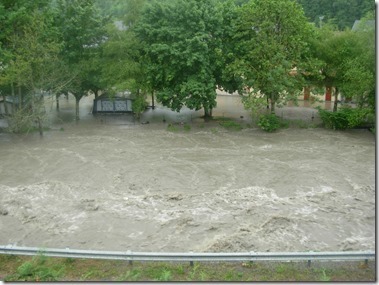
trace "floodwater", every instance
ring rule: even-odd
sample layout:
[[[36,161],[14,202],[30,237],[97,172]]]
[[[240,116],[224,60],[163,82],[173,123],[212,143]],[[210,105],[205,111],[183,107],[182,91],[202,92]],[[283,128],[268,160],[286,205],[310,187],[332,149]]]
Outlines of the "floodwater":
[[[0,133],[0,244],[15,244],[22,246],[130,251],[167,252],[324,251],[375,250],[375,137],[365,129],[340,132],[322,129],[289,128],[270,134],[255,128],[247,128],[238,132],[225,129],[213,122],[204,123],[200,117],[202,113],[187,110],[179,114],[160,107],[146,112],[140,120],[151,124],[139,124],[129,115],[93,117],[90,113],[92,98],[86,98],[81,104],[81,122],[74,124],[74,100],[66,101],[62,97],[60,113],[52,112],[53,126],[42,139],[36,134],[19,136]],[[244,122],[250,122],[249,114],[244,110],[235,96],[219,96],[219,105],[214,114],[220,116],[234,117]],[[277,111],[284,116],[295,118],[300,115],[307,120],[318,120],[313,109],[289,107]],[[184,131],[179,123],[177,132],[168,132],[167,123],[184,121],[191,125],[191,131]]]

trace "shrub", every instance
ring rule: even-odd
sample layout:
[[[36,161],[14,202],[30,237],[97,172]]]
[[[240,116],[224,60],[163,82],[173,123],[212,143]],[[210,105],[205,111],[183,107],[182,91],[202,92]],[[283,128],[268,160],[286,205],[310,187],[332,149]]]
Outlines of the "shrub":
[[[139,119],[142,113],[146,108],[148,104],[147,103],[145,100],[144,96],[140,95],[138,96],[136,96],[133,102],[132,106],[132,110],[135,115],[136,115],[137,119]]]
[[[343,107],[339,110],[337,112],[333,112],[322,109],[318,107],[319,114],[322,121],[325,127],[336,130],[343,130],[356,127],[366,123],[371,123],[368,120],[370,111],[367,109],[355,108],[347,107]]]
[[[274,114],[266,114],[261,116],[260,117],[258,123],[258,124],[263,130],[268,132],[272,132],[280,128],[281,126],[279,118]]]

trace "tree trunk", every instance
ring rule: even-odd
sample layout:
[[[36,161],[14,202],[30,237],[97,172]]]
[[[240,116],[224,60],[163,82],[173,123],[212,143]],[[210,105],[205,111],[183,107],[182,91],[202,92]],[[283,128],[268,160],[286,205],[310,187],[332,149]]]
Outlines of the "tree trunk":
[[[3,96],[4,107],[5,115],[8,116],[9,114],[8,106],[7,103],[6,99],[6,95]]]
[[[76,116],[75,118],[77,122],[80,120],[79,113],[79,103],[81,98],[76,96],[75,95],[76,101]]]
[[[9,114],[8,105],[6,99],[6,95],[3,95],[4,107],[5,115],[8,116]],[[13,87],[13,84],[12,85]]]
[[[305,100],[309,100],[310,96],[310,88],[309,86],[305,86],[304,89],[304,93],[303,91],[304,97],[303,99]]]
[[[59,113],[59,100],[60,94],[57,93],[56,96],[56,109]]]
[[[205,119],[210,118],[210,113],[209,108],[204,106],[204,118],[207,118]]]
[[[152,91],[152,96],[151,94],[152,98],[152,108],[154,111],[155,107],[155,102],[154,91]]]
[[[335,96],[334,101],[333,112],[337,112],[338,104],[338,93],[339,91],[337,87],[335,87],[334,94],[334,98]]]
[[[271,101],[270,99],[271,107],[271,114],[275,114],[275,104],[274,95],[271,95]]]
[[[43,137],[43,129],[41,119],[39,116],[38,119],[37,117],[39,131],[40,137]]]
[[[326,86],[325,101],[331,101],[331,97],[332,87],[330,86]]]
[[[18,89],[18,100],[19,100],[18,104],[18,108],[21,109],[23,108],[23,101],[21,89],[21,87],[19,84]]]

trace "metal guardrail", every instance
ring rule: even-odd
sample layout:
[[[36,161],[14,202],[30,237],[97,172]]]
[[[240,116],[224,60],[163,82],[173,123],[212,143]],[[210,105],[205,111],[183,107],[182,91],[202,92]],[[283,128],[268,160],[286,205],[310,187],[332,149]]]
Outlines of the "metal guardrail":
[[[127,252],[113,251],[77,250],[67,248],[62,249],[27,247],[21,247],[10,245],[4,246],[0,245],[0,254],[21,255],[35,255],[42,254],[46,256],[56,257],[102,259],[116,260],[135,261],[165,261],[188,262],[192,264],[194,261],[209,262],[220,262],[231,261],[238,262],[261,261],[308,261],[309,266],[311,261],[320,260],[349,261],[364,260],[367,264],[368,260],[376,259],[376,254],[372,251],[368,251],[364,252],[360,251],[332,252],[255,252],[233,253],[195,253],[191,252],[187,253],[157,253],[137,252],[125,251]]]

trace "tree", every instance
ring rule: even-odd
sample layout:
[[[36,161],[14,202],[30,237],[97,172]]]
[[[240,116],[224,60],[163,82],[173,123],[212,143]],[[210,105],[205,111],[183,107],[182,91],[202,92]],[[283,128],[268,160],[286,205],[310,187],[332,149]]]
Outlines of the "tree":
[[[374,50],[374,34],[373,29],[366,31],[354,32],[350,30],[343,31],[333,30],[330,26],[326,25],[318,31],[318,35],[313,39],[312,49],[316,58],[323,62],[322,66],[320,70],[323,76],[321,84],[330,88],[334,86],[334,106],[333,111],[337,111],[338,97],[339,92],[347,98],[355,97],[361,104],[369,98],[373,100],[375,92]]]
[[[304,75],[312,65],[309,63],[310,59],[306,57],[309,47],[308,43],[313,32],[312,26],[307,22],[302,9],[296,2],[289,0],[253,0],[239,8],[240,16],[235,24],[236,29],[234,39],[236,43],[235,50],[235,60],[228,68],[242,79],[245,87],[252,89],[255,93],[259,92],[265,96],[270,104],[272,113],[275,113],[275,106],[278,101],[286,96],[290,96],[301,89],[304,84]]]
[[[101,14],[94,4],[94,0],[57,0],[57,4],[55,18],[55,24],[59,27],[61,40],[63,43],[63,48],[60,56],[71,71],[76,76],[66,88],[61,90],[63,92],[69,92],[73,94],[76,100],[76,120],[79,120],[79,103],[82,97],[87,95],[91,91],[95,92],[99,88],[98,84],[100,73],[97,59],[101,54],[101,46],[105,39],[105,32],[104,28],[106,19]]]
[[[204,116],[211,116],[212,110],[216,105],[217,67],[221,53],[222,14],[217,1],[213,0],[202,1],[198,0],[180,0],[176,1],[156,1],[147,7],[137,25],[136,32],[144,47],[148,82],[151,90],[157,90],[157,98],[163,105],[179,112],[183,106],[197,110],[204,108]]]
[[[60,46],[55,35],[55,30],[51,26],[52,22],[51,11],[48,6],[16,6],[6,6],[10,9],[9,18],[3,18],[7,24],[7,37],[1,39],[6,50],[3,57],[3,67],[0,72],[0,85],[4,87],[9,86],[13,98],[15,97],[14,84],[17,83],[19,92],[18,96],[18,109],[12,109],[12,117],[9,118],[10,129],[15,132],[27,131],[37,123],[41,137],[43,134],[43,121],[45,117],[44,100],[44,94],[63,84],[63,78],[58,57]],[[22,21],[28,18],[28,24]],[[22,0],[20,2],[16,4],[22,4]]]
[[[138,119],[142,112],[146,109],[145,97],[147,92],[151,91],[148,86],[145,74],[144,61],[142,54],[142,46],[135,34],[135,25],[139,18],[142,12],[145,0],[130,0],[123,2],[125,13],[121,16],[117,18],[120,20],[115,23],[110,23],[107,27],[107,39],[103,47],[102,76],[103,84],[108,87],[106,92],[110,96],[117,92],[124,92],[126,89],[130,91],[135,100],[133,103],[133,111]]]
[[[368,106],[374,114],[375,113],[376,75],[375,61],[376,57],[375,52],[375,26],[370,24],[374,18],[372,14],[368,14],[360,23],[360,27],[351,34],[356,38],[354,52],[351,57],[346,59],[344,63],[343,86],[343,91],[346,97],[354,98],[358,104],[359,109]]]
[[[108,38],[104,46],[104,52],[102,60],[102,85],[107,86],[106,92],[109,96],[113,96],[117,92],[124,92],[126,89],[130,91],[136,100],[133,104],[137,118],[143,110],[144,111],[146,106],[143,104],[145,100],[145,94],[148,88],[145,77],[141,52],[141,44],[136,38],[132,29],[123,30],[117,29],[113,24],[108,26]],[[136,108],[136,107],[141,100],[140,108]]]

